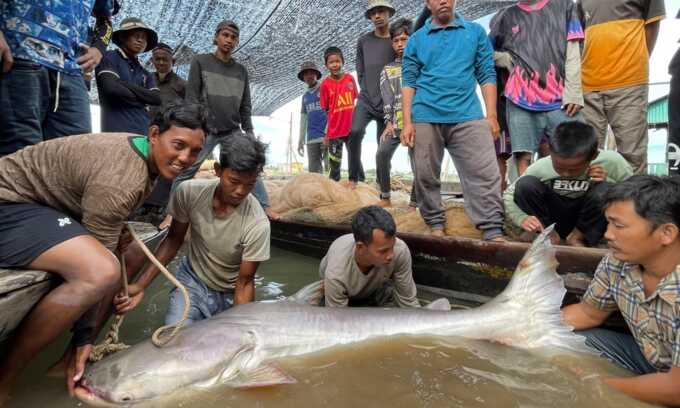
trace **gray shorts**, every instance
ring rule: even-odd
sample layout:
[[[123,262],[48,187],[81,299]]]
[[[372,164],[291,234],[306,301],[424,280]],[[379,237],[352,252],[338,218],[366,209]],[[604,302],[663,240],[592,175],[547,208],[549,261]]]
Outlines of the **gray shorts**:
[[[36,258],[49,249],[61,243],[81,235],[89,235],[89,233],[81,224],[71,217],[49,207],[31,203],[20,203],[0,202],[0,268],[24,268],[31,264]]]
[[[183,257],[179,262],[175,276],[186,288],[189,294],[190,303],[191,303],[187,320],[185,324],[190,324],[194,322],[209,318],[233,306],[234,298],[234,292],[219,291],[209,288],[194,272],[187,258]],[[178,288],[174,288],[170,293],[170,298],[167,312],[165,318],[165,325],[173,324],[181,320],[184,309],[185,302],[182,293]]]
[[[567,121],[584,121],[582,114],[580,112],[572,117],[568,116],[562,109],[544,112],[530,111],[522,108],[509,101],[506,105],[508,126],[509,130],[512,150],[513,153],[535,153],[544,134],[549,140],[554,133],[556,127],[561,123]]]

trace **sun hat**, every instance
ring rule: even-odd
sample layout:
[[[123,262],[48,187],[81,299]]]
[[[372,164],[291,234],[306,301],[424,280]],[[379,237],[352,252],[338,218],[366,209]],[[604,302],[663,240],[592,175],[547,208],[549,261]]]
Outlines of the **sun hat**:
[[[127,31],[139,29],[144,30],[147,34],[147,47],[143,52],[151,51],[158,43],[158,37],[157,33],[146,25],[141,19],[134,17],[127,17],[121,23],[119,29],[113,32],[111,41],[119,47],[123,47],[123,39]]]
[[[322,74],[314,62],[310,61],[305,61],[307,62],[303,62],[297,76],[299,80],[303,81],[303,75],[304,71],[309,70],[315,71],[317,78],[317,80],[321,78]]]
[[[365,17],[370,20],[370,11],[374,9],[379,7],[383,7],[389,9],[390,13],[390,17],[391,17],[395,14],[396,10],[388,0],[369,0],[367,9],[365,13]]]

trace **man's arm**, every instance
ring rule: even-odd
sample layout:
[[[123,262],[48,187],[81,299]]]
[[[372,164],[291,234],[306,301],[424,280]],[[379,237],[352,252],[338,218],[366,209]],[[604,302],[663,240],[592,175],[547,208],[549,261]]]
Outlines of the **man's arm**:
[[[665,373],[658,373],[650,374],[629,378],[605,378],[603,382],[635,399],[656,405],[665,406],[680,407],[680,367],[672,367],[670,371]]]
[[[657,40],[660,28],[660,21],[656,20],[645,25],[645,29],[646,43],[649,57],[651,57],[654,48]]]
[[[249,133],[253,133],[254,127],[252,121],[252,107],[250,89],[249,84],[249,80],[247,72],[246,72],[243,95],[239,112],[241,120],[241,127],[244,132]]]
[[[124,82],[120,80],[117,73],[107,70],[102,70],[97,75],[97,83],[99,94],[104,97],[113,104],[119,106],[145,107],[145,104],[139,100],[137,96]]]
[[[421,306],[417,298],[417,289],[413,278],[412,267],[412,260],[411,255],[407,246],[403,244],[397,257],[395,264],[395,270],[393,275],[394,287],[394,295],[395,303],[400,307],[411,307],[416,308]]]
[[[240,268],[235,287],[234,304],[237,305],[253,302],[255,298],[255,287],[254,280],[256,272],[259,266],[260,262],[242,261],[240,265]]]
[[[349,302],[349,297],[346,289],[343,283],[336,279],[326,277],[323,284],[324,286],[324,291],[325,307],[347,307]]]
[[[301,156],[304,155],[304,150],[305,138],[307,131],[307,121],[308,115],[304,112],[301,113],[300,123],[300,127],[298,145],[298,152]]]
[[[203,102],[201,97],[202,79],[202,69],[196,57],[194,57],[191,63],[185,90],[186,92],[186,99],[188,102],[197,103]]]
[[[497,139],[500,134],[500,128],[497,117],[497,98],[496,75],[493,57],[493,49],[489,40],[483,28],[479,27],[478,39],[474,70],[476,79],[480,85],[485,106],[486,117],[490,124],[493,138]]]
[[[357,43],[355,66],[360,87],[364,88],[365,69],[363,53],[362,44],[362,37],[360,37]]]
[[[612,312],[610,311],[603,311],[587,303],[582,302],[570,305],[562,309],[561,314],[563,323],[572,327],[576,330],[584,330],[597,327],[603,324]]]
[[[574,115],[584,106],[584,101],[582,88],[581,67],[581,62],[580,45],[579,41],[569,41],[567,44],[567,51],[565,65],[565,85],[562,97],[562,107],[570,117]]]

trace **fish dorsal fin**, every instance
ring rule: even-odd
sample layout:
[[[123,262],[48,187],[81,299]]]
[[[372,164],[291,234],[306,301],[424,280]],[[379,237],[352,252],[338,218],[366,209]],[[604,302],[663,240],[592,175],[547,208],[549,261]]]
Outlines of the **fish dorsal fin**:
[[[299,304],[306,305],[320,306],[322,301],[324,297],[324,293],[323,280],[320,280],[307,285],[294,294],[285,299]]]
[[[244,372],[240,372],[237,376],[225,384],[230,387],[239,389],[263,387],[286,384],[293,384],[298,382],[295,379],[286,373],[283,369],[272,363],[265,363],[252,370]]]
[[[433,301],[424,307],[426,309],[430,310],[445,311],[449,311],[451,310],[451,306],[449,301],[445,298],[440,298]]]

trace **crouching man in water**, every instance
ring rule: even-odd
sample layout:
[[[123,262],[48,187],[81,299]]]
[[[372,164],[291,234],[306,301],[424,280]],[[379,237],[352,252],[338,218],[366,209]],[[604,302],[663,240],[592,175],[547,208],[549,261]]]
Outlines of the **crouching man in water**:
[[[219,179],[203,180],[190,180],[182,183],[171,197],[167,212],[173,217],[169,233],[158,249],[157,256],[161,263],[167,264],[174,258],[182,245],[188,229],[192,228],[188,255],[181,260],[175,276],[189,291],[191,306],[188,318],[189,323],[208,318],[236,304],[252,302],[255,297],[254,277],[260,263],[270,258],[270,225],[267,216],[255,197],[251,193],[264,166],[266,146],[252,136],[244,134],[235,134],[220,142],[219,161],[215,163],[215,173]],[[144,291],[160,271],[152,264],[143,272],[135,283],[129,286],[129,297],[120,295],[113,300],[119,314],[126,312],[137,306],[142,299]],[[176,288],[170,293],[170,304],[165,318],[166,324],[173,324],[181,319],[185,305],[181,291]]]
[[[323,279],[325,307],[364,306],[381,306],[420,307],[412,274],[412,263],[409,249],[403,241],[395,237],[396,227],[392,216],[382,208],[377,206],[369,206],[359,210],[352,219],[352,233],[340,237],[333,242],[320,265],[320,274]]]
[[[28,147],[0,159],[0,268],[45,270],[61,277],[64,281],[42,298],[22,322],[0,366],[0,406],[7,400],[12,387],[22,369],[44,348],[66,329],[74,325],[72,347],[66,358],[66,374],[68,389],[72,394],[74,385],[81,377],[95,337],[98,303],[103,299],[113,297],[120,280],[120,265],[116,258],[124,246],[119,244],[122,229],[127,218],[149,196],[158,175],[172,180],[196,160],[204,142],[206,127],[206,114],[202,105],[170,105],[155,117],[147,137],[124,134],[90,134],[52,140]]]
[[[680,178],[662,178],[650,176],[635,176],[610,188],[606,201],[606,216],[609,224],[605,235],[611,251],[599,264],[589,288],[580,303],[566,307],[562,312],[563,321],[586,337],[586,344],[617,364],[638,375],[631,378],[606,378],[604,382],[626,394],[649,403],[670,406],[680,406]],[[597,328],[617,309],[621,311],[633,336]]]

